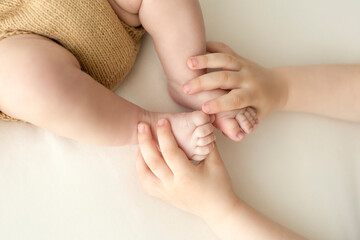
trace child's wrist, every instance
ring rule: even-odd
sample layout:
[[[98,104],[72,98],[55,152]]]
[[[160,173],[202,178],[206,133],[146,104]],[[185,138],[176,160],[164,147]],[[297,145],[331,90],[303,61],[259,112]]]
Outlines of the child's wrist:
[[[205,219],[203,218],[204,221],[208,224],[215,234],[219,236],[219,237],[225,234],[226,236],[225,232],[228,232],[229,228],[230,228],[234,227],[234,223],[236,223],[236,219],[237,219],[242,215],[244,211],[245,203],[239,199],[237,199],[232,206],[228,210],[217,217],[214,217]]]
[[[228,200],[226,204],[225,202],[219,203],[214,203],[216,204],[211,210],[207,209],[206,208],[207,211],[200,215],[199,216],[206,222],[210,225],[216,225],[223,221],[225,219],[232,215],[235,209],[236,209],[244,203],[234,194],[233,198]]]
[[[279,111],[286,111],[288,103],[289,93],[289,80],[287,76],[285,67],[276,67],[271,69],[275,77],[275,79],[278,83],[278,86],[279,102],[276,110]]]

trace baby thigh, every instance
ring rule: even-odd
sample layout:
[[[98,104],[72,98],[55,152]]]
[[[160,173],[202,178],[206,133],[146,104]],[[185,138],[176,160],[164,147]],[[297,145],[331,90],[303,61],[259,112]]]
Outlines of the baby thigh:
[[[80,141],[98,145],[111,146],[129,144],[136,144],[136,126],[144,110],[133,104],[121,98],[97,82],[89,75],[82,71],[76,58],[67,50],[49,39],[35,35],[13,36],[0,41],[0,89],[0,110],[5,113],[15,118],[24,120],[59,135]],[[124,112],[128,113],[125,118]]]
[[[120,126],[127,125],[122,123],[121,114],[112,109],[116,106],[119,112],[123,111],[123,106],[113,104],[119,102],[119,98],[80,69],[80,65],[75,57],[67,50],[58,44],[44,37],[36,35],[19,35],[0,40],[0,88],[0,110],[10,116],[28,122],[62,136],[80,141],[98,145],[111,145],[118,141],[119,135],[111,132],[124,132],[123,128],[114,130],[115,123]]]
[[[70,76],[72,69],[79,68],[79,64],[74,56],[59,45],[48,39],[40,36],[28,34],[10,37],[0,41],[0,79],[0,109],[5,113],[16,118],[39,124],[61,113],[61,101],[66,101],[68,98],[66,89],[72,88],[68,82],[61,81],[66,75]],[[59,108],[53,109],[54,105]]]

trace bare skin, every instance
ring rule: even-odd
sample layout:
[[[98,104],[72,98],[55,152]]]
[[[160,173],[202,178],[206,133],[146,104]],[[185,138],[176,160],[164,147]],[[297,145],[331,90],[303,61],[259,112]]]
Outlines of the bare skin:
[[[256,112],[253,108],[245,107],[241,109],[237,109],[215,113],[216,119],[213,125],[223,132],[223,134],[232,140],[238,142],[244,139],[247,134],[249,134],[255,130],[258,123]],[[220,88],[216,89],[203,90],[203,91],[194,93],[190,95],[186,95],[186,91],[183,91],[183,85],[187,82],[184,80],[174,83],[169,83],[170,88],[169,89],[172,94],[173,99],[183,106],[193,109],[201,109],[205,112],[208,113],[203,104],[216,98],[226,98],[228,91]],[[199,62],[200,58],[192,58],[188,60],[188,67],[193,70],[204,70],[207,68],[202,68]],[[206,51],[215,53],[221,51],[214,46],[208,45]],[[227,69],[235,72],[238,69]],[[204,75],[199,75],[198,78],[200,78]]]
[[[216,55],[204,55],[198,57],[200,63],[198,68],[227,68],[229,56],[232,60],[229,65],[236,65],[240,66],[240,70],[231,72],[221,71],[208,74],[192,80],[184,85],[184,92],[191,94],[216,89],[225,89],[229,90],[228,96],[221,97],[205,103],[202,107],[207,113],[212,114],[229,111],[246,107],[253,107],[256,111],[259,118],[261,119],[276,111],[288,111],[305,112],[348,121],[356,122],[360,122],[360,65],[324,65],[281,67],[270,69],[265,68],[249,60],[243,58],[233,52],[228,51],[231,48],[221,43],[211,42],[207,44],[218,48],[220,53]],[[222,77],[227,74],[226,78]]]
[[[207,102],[201,107],[209,113],[225,112],[250,106],[256,109],[259,118],[263,118],[276,111],[295,111],[311,113],[343,120],[360,123],[360,65],[323,65],[292,67],[280,67],[272,69],[268,69],[228,51],[229,47],[221,43],[212,42],[207,45],[216,46],[220,50],[217,55],[212,54],[199,56],[199,68],[218,68],[227,69],[229,64],[233,66],[240,65],[240,70],[225,73],[227,77],[223,77],[224,71],[211,73],[192,80],[185,84],[183,90],[188,94],[215,89],[225,89],[229,91],[226,97],[221,97]],[[240,239],[304,239],[304,238],[277,224],[259,213],[236,196],[232,188],[230,180],[216,147],[201,164],[194,166],[188,163],[185,155],[178,146],[172,134],[169,122],[160,119],[157,133],[160,144],[161,153],[155,148],[150,132],[146,130],[146,123],[140,123],[138,134],[140,149],[137,162],[138,175],[145,191],[151,195],[168,202],[184,210],[197,215],[204,219],[221,240]]]
[[[232,187],[230,178],[225,168],[222,160],[216,147],[207,158],[198,165],[191,164],[183,151],[179,148],[171,131],[170,123],[166,119],[161,119],[158,124],[157,133],[161,154],[153,140],[149,126],[144,123],[140,123],[138,129],[138,136],[140,149],[137,160],[137,168],[139,177],[143,187],[146,192],[153,196],[168,202],[181,209],[199,216],[207,223],[218,237],[223,240],[249,239],[264,240],[290,239],[295,240],[306,239],[274,222],[254,209],[236,196]]]
[[[210,117],[202,112],[171,114],[151,113],[123,99],[102,86],[80,69],[80,65],[77,60],[70,52],[47,38],[35,35],[23,35],[10,37],[0,41],[0,49],[2,53],[0,57],[0,110],[13,117],[24,120],[63,136],[77,140],[94,144],[110,146],[137,144],[136,126],[139,121],[157,122],[157,118],[168,117],[174,126],[174,133],[188,157],[198,161],[204,159],[212,147],[213,135]],[[200,74],[186,68],[186,59],[191,56],[205,52],[205,40],[201,37],[204,33],[200,8],[197,1],[189,0],[174,1],[160,0],[134,0],[130,1],[108,0],[116,13],[126,22],[135,26],[141,23],[152,36],[165,70],[169,75],[176,76],[177,72],[171,72],[174,67],[183,64],[178,69],[182,73],[181,77],[187,74],[187,80]],[[178,33],[180,37],[175,38],[171,31]],[[173,17],[175,12],[182,12],[175,18]]]
[[[197,68],[188,68],[187,63],[188,57],[206,53],[205,30],[200,7],[197,1],[191,0],[174,0],[170,1],[166,0],[108,0],[115,8],[119,9],[118,14],[124,21],[133,26],[137,26],[141,23],[154,39],[156,49],[168,80],[169,93],[176,102],[183,106],[196,110],[200,110],[203,103],[209,100],[225,95],[227,92],[223,90],[216,90],[206,91],[190,96],[183,93],[182,89],[182,85],[189,80],[205,74],[205,70]],[[222,131],[226,136],[235,141],[241,141],[244,137],[255,129],[256,125],[256,119],[254,109],[245,109],[232,111],[217,114],[214,125]],[[176,18],[174,18],[174,12],[168,10],[169,8],[176,9]],[[176,26],[187,29],[181,31]],[[146,11],[150,6],[153,12]],[[159,15],[163,17],[153,18]],[[207,51],[213,51],[209,47]],[[167,23],[172,21],[172,25]]]

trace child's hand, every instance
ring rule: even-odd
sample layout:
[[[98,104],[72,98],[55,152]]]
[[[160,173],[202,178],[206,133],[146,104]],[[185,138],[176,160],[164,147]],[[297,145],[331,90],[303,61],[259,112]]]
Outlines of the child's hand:
[[[158,123],[157,133],[161,154],[152,138],[151,132],[148,124],[142,122],[138,126],[138,139],[140,147],[137,159],[137,168],[139,177],[145,191],[154,196],[170,203],[182,209],[197,215],[207,222],[216,235],[222,240],[245,239],[304,239],[300,236],[295,234],[266,218],[248,205],[236,196],[232,188],[229,175],[228,175],[216,147],[207,158],[198,165],[193,165],[186,156],[184,152],[179,148],[171,130],[170,124],[167,120],[163,119]]]
[[[158,122],[157,133],[160,150],[159,151],[155,142],[153,141],[149,125],[141,122],[138,126],[138,138],[140,149],[137,159],[137,168],[139,177],[145,191],[151,195],[168,202],[182,209],[197,215],[205,219],[220,219],[228,213],[238,201],[238,199],[233,191],[230,179],[216,148],[210,154],[207,158],[198,165],[193,165],[179,147],[172,133],[170,124],[167,120],[163,119]]]
[[[281,108],[285,104],[287,97],[287,87],[282,78],[273,71],[265,68],[238,55],[230,48],[223,43],[209,42],[207,45],[207,49],[210,54],[190,58],[188,64],[191,69],[221,69],[224,71],[218,71],[206,74],[187,82],[183,87],[184,92],[188,94],[193,94],[201,91],[219,89],[229,90],[229,93],[203,104],[202,109],[205,113],[214,114],[243,108],[251,106],[256,109],[259,118],[263,118],[272,112]]]

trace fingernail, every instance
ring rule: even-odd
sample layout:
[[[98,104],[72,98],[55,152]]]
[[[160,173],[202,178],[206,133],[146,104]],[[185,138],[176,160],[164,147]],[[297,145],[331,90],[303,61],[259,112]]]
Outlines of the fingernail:
[[[214,122],[216,118],[215,115],[211,115],[210,118],[211,123],[213,123]]]
[[[242,133],[240,133],[236,136],[240,139],[238,140],[242,140],[242,139],[244,136],[244,134]]]
[[[164,119],[160,119],[158,122],[158,126],[164,126],[166,122],[166,120]]]
[[[199,63],[198,59],[194,58],[191,59],[192,67],[194,68],[198,66],[199,64]]]
[[[189,84],[187,84],[183,86],[183,91],[187,94],[189,94],[191,92],[191,88]]]
[[[138,132],[142,133],[145,132],[145,125],[141,123],[139,123],[138,126]]]
[[[208,104],[204,104],[203,107],[203,111],[206,113],[210,113],[211,109],[209,105]]]

